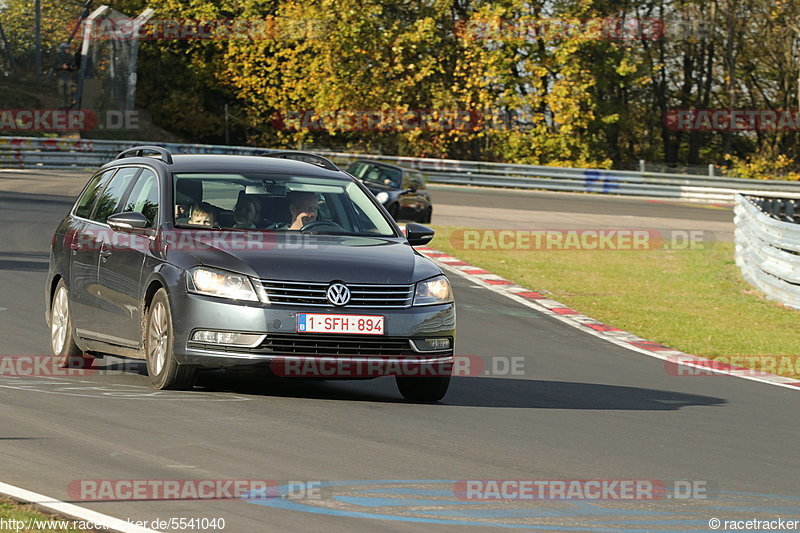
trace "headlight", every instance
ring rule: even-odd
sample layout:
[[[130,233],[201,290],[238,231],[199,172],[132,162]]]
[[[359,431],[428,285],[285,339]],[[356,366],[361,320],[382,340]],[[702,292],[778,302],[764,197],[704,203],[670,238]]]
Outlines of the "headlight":
[[[414,306],[448,303],[453,302],[453,296],[451,287],[448,279],[444,276],[438,276],[428,280],[417,282],[413,304]]]
[[[389,199],[389,194],[386,192],[380,192],[376,194],[376,198],[381,204],[385,204]]]
[[[249,278],[242,275],[204,267],[197,267],[190,270],[187,279],[188,291],[194,293],[238,300],[251,301],[260,301]]]

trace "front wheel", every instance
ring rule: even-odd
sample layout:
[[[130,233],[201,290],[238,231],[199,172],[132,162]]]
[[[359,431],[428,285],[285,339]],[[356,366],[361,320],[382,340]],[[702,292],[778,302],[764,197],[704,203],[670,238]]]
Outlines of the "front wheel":
[[[423,224],[427,224],[431,223],[432,217],[432,207],[428,207],[425,212],[421,220],[422,225]]]
[[[446,376],[424,377],[405,377],[395,376],[397,386],[401,394],[406,400],[420,402],[436,402],[442,399],[446,394],[449,387],[451,376]]]
[[[146,323],[144,330],[144,343],[148,376],[153,387],[160,390],[167,389],[187,390],[193,388],[197,375],[197,368],[193,366],[178,364],[174,357],[173,350],[173,332],[170,306],[166,291],[162,288],[158,290],[154,296],[147,314]]]
[[[91,367],[94,357],[85,357],[82,351],[75,342],[73,334],[73,323],[69,308],[68,291],[63,280],[59,280],[51,305],[50,322],[50,341],[54,364],[61,368],[86,368]]]

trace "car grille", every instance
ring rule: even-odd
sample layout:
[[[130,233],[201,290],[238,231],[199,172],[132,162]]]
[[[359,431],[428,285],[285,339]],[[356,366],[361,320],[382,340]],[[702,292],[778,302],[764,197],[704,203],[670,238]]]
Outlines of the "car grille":
[[[351,300],[343,308],[362,308],[395,309],[411,307],[413,295],[413,285],[348,284],[347,284],[351,294]],[[271,305],[294,305],[328,307],[333,306],[328,301],[326,295],[329,283],[261,280],[260,283],[268,295]]]
[[[259,348],[259,353],[273,353],[287,355],[329,356],[391,356],[416,355],[406,338],[376,337],[333,335],[299,334],[269,334]]]
[[[211,345],[203,343],[190,342],[188,347],[207,350],[260,355],[276,355],[361,357],[366,356],[380,357],[419,356],[411,347],[408,338],[392,337],[353,335],[295,334],[287,334],[269,333],[261,345],[252,348]],[[450,352],[440,352],[439,356],[449,355]]]

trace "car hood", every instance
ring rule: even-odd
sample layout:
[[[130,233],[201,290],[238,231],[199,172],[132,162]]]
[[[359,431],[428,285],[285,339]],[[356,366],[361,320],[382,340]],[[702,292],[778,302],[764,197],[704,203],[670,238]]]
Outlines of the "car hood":
[[[171,253],[189,253],[195,263],[236,272],[263,279],[299,281],[329,282],[334,280],[352,283],[408,284],[440,274],[441,270],[432,262],[419,254],[405,241],[396,238],[320,235],[304,235],[295,233],[269,232],[242,232],[238,241],[227,238],[214,238],[213,232],[195,236],[188,232],[178,249],[173,249]]]

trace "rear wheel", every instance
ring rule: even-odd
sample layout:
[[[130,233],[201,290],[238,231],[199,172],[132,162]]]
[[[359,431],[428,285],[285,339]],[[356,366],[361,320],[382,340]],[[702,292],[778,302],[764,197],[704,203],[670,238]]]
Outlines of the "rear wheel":
[[[424,377],[406,377],[396,376],[396,383],[399,390],[403,397],[407,400],[421,402],[435,402],[441,400],[446,394],[449,387],[451,376]]]
[[[197,375],[197,368],[193,366],[178,364],[174,357],[173,350],[173,331],[170,307],[166,291],[162,288],[158,290],[154,296],[147,314],[146,323],[144,330],[144,342],[147,372],[152,385],[157,389],[173,389],[184,390],[193,388]]]
[[[51,306],[50,321],[50,341],[54,364],[62,368],[86,368],[92,365],[94,358],[89,356],[85,356],[75,342],[73,334],[73,325],[69,307],[68,291],[64,282],[60,280],[55,291]]]

